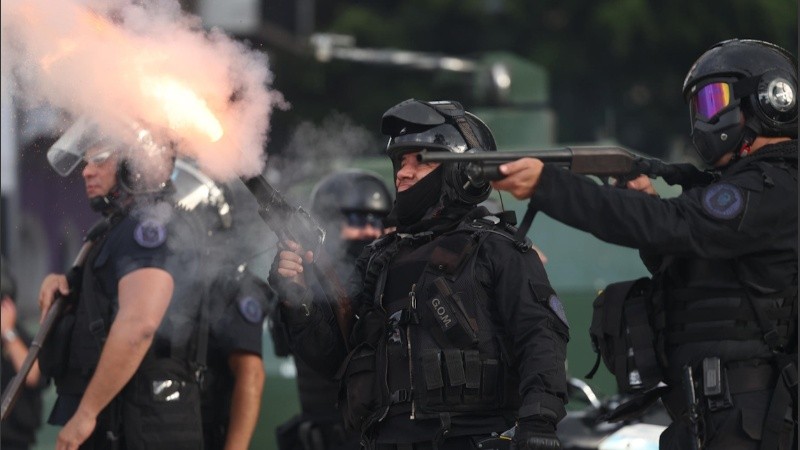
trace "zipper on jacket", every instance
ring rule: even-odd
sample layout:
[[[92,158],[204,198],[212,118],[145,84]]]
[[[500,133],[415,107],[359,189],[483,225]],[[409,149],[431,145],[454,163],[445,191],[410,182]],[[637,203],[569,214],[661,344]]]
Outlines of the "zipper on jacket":
[[[383,377],[384,389],[383,391],[389,394],[389,397],[391,397],[389,390],[388,381],[388,354],[383,354],[376,348],[376,356],[382,357],[384,364]],[[385,419],[389,412],[391,407],[391,400],[390,398],[382,413],[377,417],[377,422],[381,422]],[[379,349],[384,347],[383,346],[379,346]]]
[[[407,347],[409,366],[409,380],[410,384],[411,410],[410,419],[415,420],[414,384],[413,379],[413,367],[411,333],[411,326],[412,320],[410,319],[406,325],[407,343]],[[413,284],[409,293],[410,301],[410,318],[414,317],[416,313],[416,297],[415,293],[416,283]]]

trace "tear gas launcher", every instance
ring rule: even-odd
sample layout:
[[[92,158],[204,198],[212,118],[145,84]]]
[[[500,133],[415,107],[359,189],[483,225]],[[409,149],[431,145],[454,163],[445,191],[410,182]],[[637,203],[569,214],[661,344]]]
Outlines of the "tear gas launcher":
[[[499,165],[524,158],[536,158],[547,164],[553,164],[567,169],[575,173],[596,176],[607,182],[612,178],[616,180],[618,185],[644,174],[652,178],[660,177],[670,184],[678,184],[686,188],[690,186],[711,184],[715,179],[713,174],[701,170],[690,164],[669,164],[654,158],[643,157],[621,147],[609,146],[587,146],[583,147],[566,147],[557,149],[507,152],[476,152],[454,153],[423,150],[418,156],[419,162],[432,162],[448,164],[462,164],[462,170],[469,184],[479,187],[485,186],[487,182],[505,178],[499,171]]]
[[[338,325],[346,346],[348,341],[352,327],[353,317],[350,299],[342,282],[336,272],[334,263],[323,247],[325,232],[317,223],[311,215],[301,207],[296,207],[288,203],[278,191],[262,176],[241,179],[253,195],[259,204],[259,214],[268,226],[282,242],[292,241],[298,244],[305,250],[313,251],[314,257],[311,272],[329,298],[329,304],[333,305]]]
[[[680,185],[685,189],[694,186],[704,186],[716,181],[716,175],[710,172],[703,171],[688,163],[670,164],[654,158],[643,157],[621,147],[609,146],[587,146],[542,150],[505,152],[474,152],[456,153],[422,150],[417,157],[420,162],[430,162],[460,165],[459,171],[464,175],[465,188],[472,186],[482,189],[491,181],[505,178],[498,169],[502,164],[524,158],[536,158],[547,164],[551,164],[565,168],[574,173],[595,176],[601,179],[604,183],[624,187],[626,182],[644,174],[651,178],[661,177],[670,185]],[[530,202],[528,209],[516,235],[519,240],[526,236],[536,212]]]

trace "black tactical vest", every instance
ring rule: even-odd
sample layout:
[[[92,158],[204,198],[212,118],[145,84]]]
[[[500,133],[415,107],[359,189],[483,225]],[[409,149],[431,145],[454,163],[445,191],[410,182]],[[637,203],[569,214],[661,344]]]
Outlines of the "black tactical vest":
[[[518,390],[519,382],[509,350],[511,338],[492,324],[492,301],[478,281],[475,263],[479,248],[491,233],[513,241],[512,233],[486,219],[476,219],[459,225],[457,229],[439,236],[426,244],[434,247],[422,274],[409,293],[408,307],[399,312],[387,327],[399,326],[405,328],[409,366],[409,389],[391,390],[387,382],[380,410],[384,418],[391,408],[407,406],[413,419],[440,418],[442,414],[456,415],[478,415],[515,416],[520,403]],[[367,266],[367,279],[376,275],[374,303],[382,308],[382,298],[389,264],[384,264],[379,274],[371,274]],[[385,253],[392,254],[404,239],[425,239],[425,234],[401,238],[378,249],[371,261],[381,261]],[[380,371],[388,365],[380,362],[385,356],[385,344],[378,347],[378,377],[387,380],[387,374]]]
[[[105,244],[108,230],[104,235],[96,240],[91,249],[84,264],[81,277],[79,298],[74,313],[75,318],[70,337],[66,371],[63,376],[55,379],[59,394],[66,394],[79,395],[83,393],[99,360],[102,349],[112,320],[113,299],[102,293],[96,276],[94,272],[94,265]]]

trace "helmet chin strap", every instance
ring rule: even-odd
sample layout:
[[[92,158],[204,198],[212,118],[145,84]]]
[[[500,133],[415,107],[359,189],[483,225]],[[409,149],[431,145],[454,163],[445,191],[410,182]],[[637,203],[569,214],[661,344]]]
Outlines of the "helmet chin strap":
[[[130,201],[131,195],[124,190],[117,184],[105,195],[92,197],[89,200],[91,210],[98,212],[107,217],[119,212],[121,212],[131,203]]]

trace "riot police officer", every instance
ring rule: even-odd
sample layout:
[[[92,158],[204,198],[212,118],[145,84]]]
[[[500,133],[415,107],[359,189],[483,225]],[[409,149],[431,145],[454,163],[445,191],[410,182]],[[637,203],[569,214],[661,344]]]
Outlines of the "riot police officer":
[[[57,449],[94,448],[117,448],[121,443],[128,449],[159,448],[203,448],[199,414],[199,393],[186,363],[156,352],[156,333],[170,303],[175,283],[168,267],[172,250],[168,242],[170,207],[164,200],[169,191],[169,176],[173,169],[174,156],[171,150],[148,139],[130,141],[101,134],[91,122],[81,119],[48,151],[48,161],[64,177],[84,161],[82,173],[91,207],[102,215],[104,227],[95,228],[96,236],[76,283],[70,285],[65,275],[52,273],[43,280],[39,296],[40,308],[45,315],[57,293],[66,297],[73,293],[71,313],[62,318],[47,345],[56,347],[67,345],[65,353],[55,352],[50,364],[58,395],[48,423],[64,426],[58,436]],[[136,135],[145,139],[144,129]]]
[[[688,189],[675,199],[659,199],[654,193],[648,179],[640,178],[630,185],[634,190],[607,189],[568,172],[549,167],[534,159],[520,160],[500,167],[507,176],[494,187],[511,191],[517,198],[530,197],[533,206],[558,220],[588,232],[608,242],[640,249],[646,266],[653,273],[652,318],[663,379],[671,389],[663,398],[675,422],[661,436],[661,448],[684,449],[701,440],[705,448],[768,449],[796,448],[797,419],[797,171],[798,145],[797,64],[795,58],[782,48],[763,41],[731,39],[716,44],[697,59],[685,77],[683,93],[690,106],[693,143],[702,160],[715,168],[716,182]],[[688,399],[693,387],[697,395],[693,402]],[[692,412],[698,412],[697,420],[690,420]]]
[[[311,195],[310,212],[328,232],[326,241],[327,249],[335,260],[353,263],[367,244],[382,236],[387,225],[387,217],[391,208],[392,196],[385,184],[376,173],[358,169],[347,169],[328,175],[314,186]],[[348,267],[341,274],[345,279],[350,270]]]
[[[202,408],[206,449],[224,449],[229,450],[249,448],[259,415],[265,376],[262,354],[262,340],[264,313],[271,291],[267,285],[249,272],[244,265],[232,266],[227,264],[222,266],[208,293],[208,311],[211,319],[208,327],[207,371],[203,385]]]
[[[203,230],[202,236],[198,236],[193,245],[200,249],[199,256],[203,262],[198,279],[192,281],[203,286],[194,304],[198,313],[193,324],[196,337],[189,352],[198,355],[195,359],[201,382],[201,410],[203,422],[204,446],[205,450],[245,450],[249,448],[258,421],[265,378],[265,372],[262,357],[262,339],[264,314],[272,294],[268,285],[254,276],[247,268],[252,251],[252,239],[241,239],[247,221],[243,213],[235,208],[233,191],[227,186],[217,184],[188,160],[178,159],[174,179],[176,204],[198,221]]]
[[[382,117],[382,132],[390,137],[386,152],[394,165],[396,196],[393,211],[398,229],[370,245],[358,260],[349,284],[356,321],[344,342],[327,305],[311,301],[304,276],[303,263],[310,263],[314,256],[289,241],[276,258],[270,277],[283,300],[281,311],[296,355],[321,373],[336,374],[342,385],[338,401],[346,426],[361,433],[364,446],[377,449],[453,449],[478,448],[478,441],[494,432],[508,429],[518,420],[515,438],[520,449],[548,449],[561,448],[555,433],[556,424],[565,414],[566,387],[565,362],[568,327],[563,308],[549,283],[543,267],[528,241],[516,241],[513,228],[475,206],[487,198],[491,187],[470,185],[458,168],[417,162],[416,155],[422,150],[456,152],[497,150],[490,128],[456,102],[427,102],[410,99],[392,107]]]
[[[392,202],[391,192],[377,174],[358,169],[347,169],[330,174],[318,182],[311,191],[310,212],[327,231],[325,247],[335,261],[339,279],[346,280],[354,269],[356,259],[367,245],[383,235]],[[339,385],[334,379],[318,374],[300,359],[296,358],[298,392],[301,406],[301,414],[291,419],[279,428],[278,439],[281,450],[354,450],[360,448],[358,433],[347,432],[336,408]],[[276,342],[286,340],[286,331],[280,322],[273,321],[273,337]],[[278,344],[278,348],[286,348]]]

